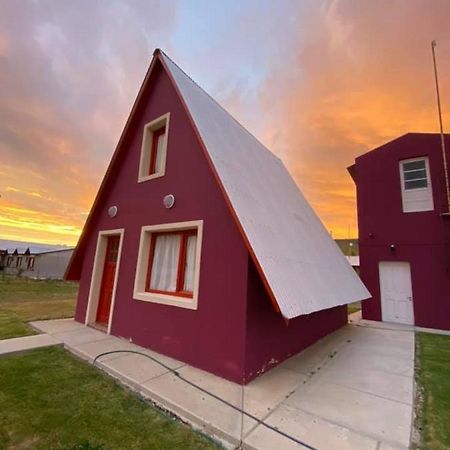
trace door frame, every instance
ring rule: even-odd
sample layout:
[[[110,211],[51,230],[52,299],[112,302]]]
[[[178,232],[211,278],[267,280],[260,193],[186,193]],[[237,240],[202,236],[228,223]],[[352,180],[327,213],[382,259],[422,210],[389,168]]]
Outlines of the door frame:
[[[95,324],[96,322],[97,310],[99,299],[104,267],[104,260],[106,256],[108,237],[112,235],[119,235],[119,247],[113,286],[110,311],[107,328],[107,334],[110,334],[114,309],[117,281],[120,268],[120,261],[121,257],[124,233],[124,228],[120,229],[103,230],[98,233],[96,248],[93,266],[87,306],[85,320],[85,325]]]
[[[401,261],[383,260],[378,263],[379,278],[380,298],[381,320],[387,323],[396,323],[406,325],[410,325],[414,326],[415,322],[414,301],[412,278],[412,272],[411,265],[410,261]],[[386,319],[386,311],[383,304],[383,288],[381,268],[382,263],[388,263],[400,264],[398,263],[404,264],[408,267],[409,271],[409,278],[411,290],[411,297],[410,304],[412,319],[412,324],[406,324],[402,322],[394,321]]]

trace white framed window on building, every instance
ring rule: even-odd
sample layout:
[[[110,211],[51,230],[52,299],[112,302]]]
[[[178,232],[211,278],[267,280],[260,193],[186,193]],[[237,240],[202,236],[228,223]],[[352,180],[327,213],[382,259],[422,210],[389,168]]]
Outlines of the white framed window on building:
[[[434,209],[431,179],[430,174],[428,157],[420,157],[400,161],[400,174],[403,212],[415,212],[430,211]]]
[[[166,163],[170,113],[167,113],[144,125],[139,169],[138,182],[142,182],[164,176]]]
[[[200,271],[200,263],[202,236],[202,221],[176,223],[147,226],[142,227],[135,281],[133,298],[137,300],[152,302],[191,309],[197,309]]]

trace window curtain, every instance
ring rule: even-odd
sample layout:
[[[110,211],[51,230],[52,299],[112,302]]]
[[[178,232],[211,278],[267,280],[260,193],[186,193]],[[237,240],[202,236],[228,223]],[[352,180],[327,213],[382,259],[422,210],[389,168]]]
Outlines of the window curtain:
[[[197,236],[193,235],[192,236],[188,236],[187,240],[186,249],[186,260],[183,289],[184,291],[193,292],[194,284],[194,277],[196,254],[196,250]]]
[[[150,289],[175,292],[176,291],[178,263],[181,236],[176,234],[170,234],[166,235],[157,235],[155,244],[150,282]]]
[[[155,174],[156,173],[160,173],[163,169],[162,165],[162,161],[163,147],[165,136],[165,131],[164,133],[158,136],[158,139],[156,149]]]

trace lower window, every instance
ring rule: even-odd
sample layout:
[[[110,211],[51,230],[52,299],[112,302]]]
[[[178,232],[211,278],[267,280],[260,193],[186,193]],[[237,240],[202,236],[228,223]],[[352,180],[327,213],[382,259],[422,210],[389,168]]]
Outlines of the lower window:
[[[196,252],[197,234],[197,230],[171,231],[170,232],[152,233],[149,254],[149,264],[146,283],[146,291],[150,292],[174,294],[181,296],[192,297],[193,291]]]
[[[197,221],[147,226],[142,226],[133,297],[137,300],[152,302],[192,309],[197,309],[199,279],[200,275],[200,262],[203,221]]]

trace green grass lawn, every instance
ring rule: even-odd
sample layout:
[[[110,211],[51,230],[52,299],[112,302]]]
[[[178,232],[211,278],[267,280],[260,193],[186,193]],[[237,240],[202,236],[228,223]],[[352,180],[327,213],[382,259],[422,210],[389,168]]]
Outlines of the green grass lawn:
[[[426,333],[416,333],[416,380],[418,385],[420,398],[418,410],[417,426],[421,431],[421,442],[417,448],[431,450],[442,450],[450,448],[450,336],[437,335]]]
[[[348,304],[347,307],[348,314],[351,314],[360,310],[361,310],[361,302],[353,302],[355,303]]]
[[[74,357],[59,346],[46,349],[38,349],[25,354],[0,358],[0,449],[73,450],[193,449],[197,450],[219,448],[213,441],[156,409],[116,383],[113,379]]]
[[[57,280],[34,280],[2,275],[0,279],[0,339],[3,339],[34,334],[33,329],[26,323],[31,320],[65,318],[73,316],[78,287],[77,283],[68,282]]]

